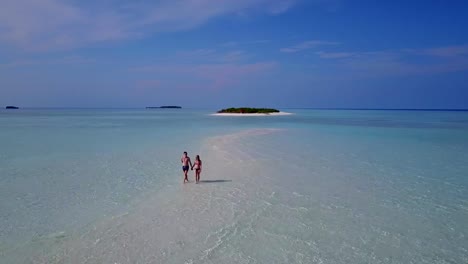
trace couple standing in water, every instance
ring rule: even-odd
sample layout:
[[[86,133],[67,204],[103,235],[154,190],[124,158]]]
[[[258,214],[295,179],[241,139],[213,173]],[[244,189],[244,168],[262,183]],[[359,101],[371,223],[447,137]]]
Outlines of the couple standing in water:
[[[182,169],[184,173],[184,183],[188,182],[188,173],[190,166],[192,171],[195,167],[195,171],[196,183],[199,183],[200,179],[200,175],[202,168],[202,162],[199,156],[200,155],[197,155],[193,164],[192,164],[191,160],[188,156],[187,152],[184,152],[182,157],[181,159],[182,165]]]

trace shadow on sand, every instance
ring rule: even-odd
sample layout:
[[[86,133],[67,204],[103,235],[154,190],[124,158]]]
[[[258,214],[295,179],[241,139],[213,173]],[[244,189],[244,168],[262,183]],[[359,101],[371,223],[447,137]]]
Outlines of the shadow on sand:
[[[219,183],[228,182],[232,182],[232,180],[200,180],[200,183]]]

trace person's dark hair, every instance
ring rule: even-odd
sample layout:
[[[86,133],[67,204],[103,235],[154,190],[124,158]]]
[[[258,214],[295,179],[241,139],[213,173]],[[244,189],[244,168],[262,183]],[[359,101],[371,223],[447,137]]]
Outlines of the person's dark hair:
[[[186,150],[185,152],[184,150],[184,154],[187,154]]]
[[[197,154],[195,159],[200,161],[200,156],[198,155]]]

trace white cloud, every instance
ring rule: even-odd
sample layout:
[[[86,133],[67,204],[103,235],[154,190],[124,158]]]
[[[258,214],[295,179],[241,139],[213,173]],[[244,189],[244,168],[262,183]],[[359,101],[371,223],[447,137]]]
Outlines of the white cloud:
[[[222,58],[222,60],[228,62],[241,61],[247,58],[248,56],[245,51],[239,50],[234,50],[236,51],[231,51],[225,54]]]
[[[194,59],[205,58],[210,57],[216,54],[216,50],[212,49],[196,49],[198,50],[182,51],[178,52],[176,55],[177,57],[185,59]]]
[[[347,58],[352,57],[356,55],[356,53],[352,52],[328,52],[320,51],[315,53],[321,58],[328,59],[334,59]]]
[[[321,46],[332,45],[336,45],[340,44],[338,42],[334,42],[318,40],[308,40],[310,41],[305,41],[303,42],[290,47],[280,49],[281,52],[290,53],[294,53],[305,50],[318,47]]]
[[[132,72],[149,73],[153,76],[184,76],[184,80],[189,80],[190,83],[194,84],[196,83],[205,89],[211,90],[215,90],[227,88],[247,78],[255,78],[262,74],[267,73],[279,66],[277,62],[266,61],[265,62],[247,63],[221,63],[199,64],[192,65],[180,64],[162,64],[145,66],[129,69]],[[182,84],[177,80],[178,85],[187,86],[183,82]]]
[[[277,1],[279,2],[274,5],[271,5],[269,9],[269,13],[270,12],[273,14],[278,14],[283,13],[293,6],[295,3],[295,1],[293,0],[284,0],[282,1]]]
[[[55,65],[60,65],[83,64],[95,63],[94,59],[87,58],[80,56],[73,55],[71,56],[67,56],[54,59],[22,59],[13,61],[6,63],[0,64],[0,69],[8,69],[20,67],[32,66]]]
[[[63,0],[2,0],[0,8],[0,41],[16,47],[28,50],[43,50],[68,49],[87,45],[98,42],[141,37],[157,32],[185,30],[199,26],[214,18],[227,15],[234,15],[240,12],[260,12],[268,14],[278,14],[286,11],[294,5],[295,1],[273,0],[169,0],[153,1],[147,0],[130,2],[126,4],[119,0],[100,1],[96,2]]]
[[[237,42],[239,41],[231,41],[223,43],[220,46],[229,48],[238,46],[251,45],[258,45],[268,43],[270,42],[270,40],[262,39],[261,40],[243,41]]]
[[[421,55],[427,55],[441,57],[455,57],[464,56],[468,55],[468,45],[460,45],[456,46],[452,46],[433,48],[426,49],[420,50],[408,50],[408,51]]]
[[[175,60],[180,61],[184,63],[204,63],[208,62],[225,63],[243,61],[251,56],[242,50],[232,50],[226,51],[222,50],[220,51],[212,49],[196,49],[198,50],[184,51],[179,52],[172,58],[169,59],[173,61]]]
[[[442,47],[423,49],[409,49],[389,51],[367,51],[345,52],[327,52],[321,51],[316,53],[321,59],[332,59],[335,66],[341,71],[346,72],[354,76],[367,77],[399,75],[420,75],[464,71],[468,70],[468,53],[468,49],[464,48],[468,46],[448,46]],[[407,55],[417,55],[422,58],[415,58]]]

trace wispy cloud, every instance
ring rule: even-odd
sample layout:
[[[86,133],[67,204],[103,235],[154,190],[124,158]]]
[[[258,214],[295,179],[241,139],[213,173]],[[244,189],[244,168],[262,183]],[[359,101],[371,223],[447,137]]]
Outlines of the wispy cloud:
[[[283,13],[289,9],[294,5],[296,1],[294,0],[283,0],[281,1],[277,1],[279,2],[275,4],[268,7],[268,11],[273,14],[279,14]]]
[[[214,49],[195,49],[197,50],[180,51],[176,53],[176,56],[179,58],[186,59],[184,60],[202,59],[206,59],[213,56],[217,54],[217,51]]]
[[[93,59],[87,58],[80,56],[66,56],[61,58],[53,59],[37,59],[17,60],[1,64],[0,65],[0,70],[1,68],[5,69],[23,67],[41,65],[61,65],[80,64],[84,64],[93,63],[96,61]]]
[[[85,1],[33,0],[3,0],[0,9],[0,41],[18,47],[28,50],[68,49],[88,45],[99,42],[143,37],[156,32],[185,30],[199,26],[217,17],[229,15],[235,15],[241,12],[245,13],[256,12],[273,15],[285,12],[294,5],[296,1],[272,0],[172,0],[152,1],[148,0],[136,1],[125,4],[121,1],[115,0],[93,2]]]
[[[356,56],[356,53],[352,52],[328,52],[320,51],[315,53],[321,58],[328,59],[348,58],[351,57]]]
[[[235,62],[242,61],[248,58],[249,56],[245,51],[239,50],[234,50],[236,51],[231,51],[225,54],[221,59],[227,62]]]
[[[269,40],[253,40],[251,41],[232,41],[226,42],[221,44],[222,47],[226,47],[230,48],[239,46],[248,45],[263,44],[268,43],[271,41]]]
[[[407,49],[407,51],[417,54],[421,55],[425,55],[441,57],[452,57],[467,56],[468,54],[468,45],[460,45],[456,46],[451,46],[434,48],[424,49],[414,50],[416,49]]]
[[[209,62],[224,63],[237,62],[244,61],[251,56],[246,52],[242,50],[229,50],[229,51],[210,49],[196,49],[198,50],[183,51],[177,52],[174,59],[181,61],[192,63],[205,63]]]
[[[129,71],[144,73],[151,73],[152,76],[184,76],[184,80],[191,80],[191,83],[202,83],[205,89],[213,90],[217,90],[233,86],[243,79],[257,77],[259,74],[266,73],[278,66],[277,62],[259,62],[255,63],[240,64],[232,63],[210,64],[188,65],[153,65],[133,68]]]
[[[140,87],[157,87],[161,85],[161,81],[157,79],[145,79],[137,81],[137,86]]]
[[[371,51],[339,52],[326,52],[322,51],[316,52],[316,55],[323,59],[328,59],[334,61],[336,67],[341,70],[355,76],[365,76],[400,75],[418,75],[433,74],[449,72],[468,71],[468,46],[448,46],[442,47],[422,49],[407,49],[388,51]]]
[[[314,48],[321,46],[337,45],[339,44],[338,42],[334,42],[319,40],[308,40],[310,41],[305,41],[301,43],[294,45],[290,47],[280,49],[281,52],[290,53],[294,53]]]

